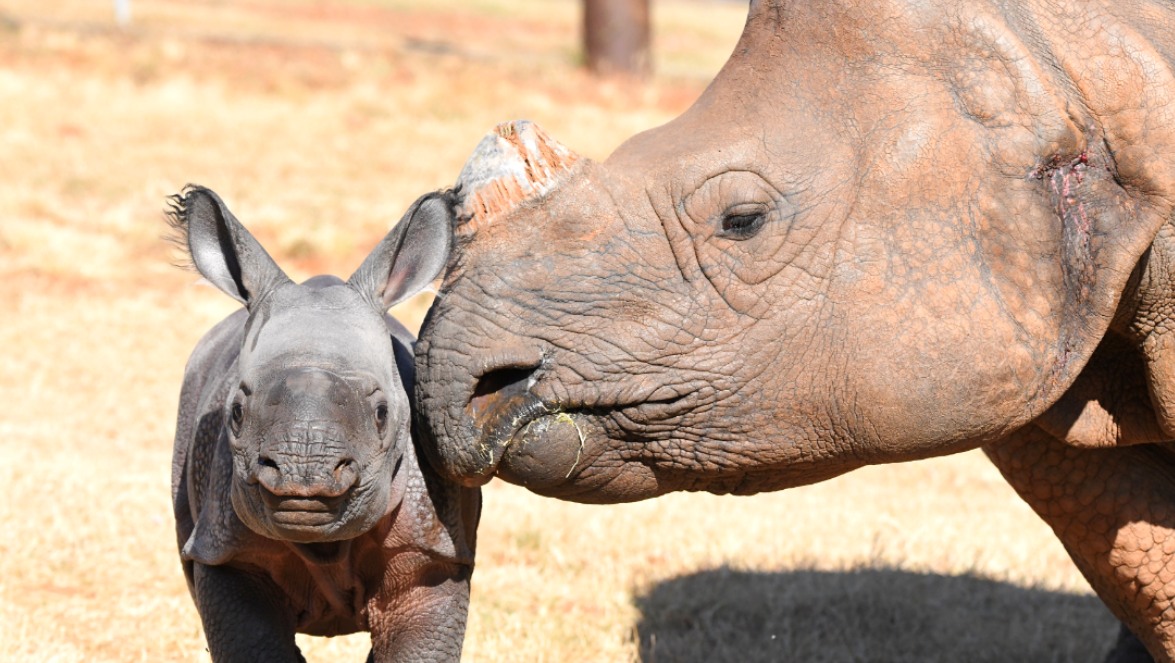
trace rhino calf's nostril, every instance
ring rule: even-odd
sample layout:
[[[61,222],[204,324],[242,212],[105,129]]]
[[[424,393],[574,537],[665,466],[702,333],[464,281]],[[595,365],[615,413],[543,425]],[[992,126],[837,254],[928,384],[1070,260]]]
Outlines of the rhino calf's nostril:
[[[343,459],[338,462],[332,472],[334,478],[336,482],[340,482],[345,472],[353,469],[354,461],[351,459]]]

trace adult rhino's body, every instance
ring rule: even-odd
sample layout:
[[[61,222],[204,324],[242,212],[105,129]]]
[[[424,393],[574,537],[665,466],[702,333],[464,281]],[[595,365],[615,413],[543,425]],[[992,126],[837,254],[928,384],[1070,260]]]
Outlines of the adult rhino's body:
[[[581,159],[528,123],[503,124],[481,144],[460,177],[465,202],[455,258],[417,349],[422,414],[439,442],[432,455],[447,474],[473,486],[497,474],[545,494],[593,503],[637,500],[680,489],[749,494],[819,481],[867,464],[904,461],[983,446],[1013,485],[1056,531],[1097,592],[1162,661],[1175,660],[1175,421],[1173,300],[1175,165],[1175,5],[1164,1],[758,0],[732,58],[698,102],[678,120],[630,139],[603,164]]]

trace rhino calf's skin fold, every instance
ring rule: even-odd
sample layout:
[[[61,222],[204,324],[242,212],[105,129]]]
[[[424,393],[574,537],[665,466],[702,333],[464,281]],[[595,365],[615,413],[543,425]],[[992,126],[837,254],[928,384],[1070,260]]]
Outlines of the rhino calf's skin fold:
[[[422,196],[347,282],[325,275],[295,285],[211,190],[191,185],[174,198],[170,220],[196,269],[213,285],[245,306],[214,327],[198,344],[187,365],[181,394],[173,460],[172,495],[183,569],[201,618],[213,662],[303,662],[294,633],[328,636],[369,630],[372,638],[371,662],[457,662],[461,657],[481,493],[438,477],[419,453],[410,410],[414,379],[411,334],[385,311],[426,287],[444,267],[450,249],[455,202],[448,192]]]

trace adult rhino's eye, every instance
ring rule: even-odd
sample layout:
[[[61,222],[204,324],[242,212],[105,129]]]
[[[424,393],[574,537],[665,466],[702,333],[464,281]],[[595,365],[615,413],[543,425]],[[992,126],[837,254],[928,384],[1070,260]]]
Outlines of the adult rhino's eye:
[[[234,435],[239,435],[243,421],[243,405],[239,402],[234,402],[231,407],[231,428]]]
[[[738,240],[750,238],[762,228],[767,218],[767,210],[756,206],[751,208],[741,207],[727,211],[722,217],[720,234],[725,237]]]
[[[382,435],[386,427],[388,414],[388,407],[386,403],[379,403],[376,408],[376,422],[378,431]]]

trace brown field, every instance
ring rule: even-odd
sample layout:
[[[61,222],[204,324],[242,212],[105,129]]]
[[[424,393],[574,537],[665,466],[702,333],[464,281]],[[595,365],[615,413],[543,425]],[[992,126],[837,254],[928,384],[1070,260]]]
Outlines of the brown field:
[[[169,497],[169,463],[179,383],[186,357],[201,334],[234,307],[230,300],[171,266],[172,252],[161,240],[163,199],[191,181],[216,188],[295,279],[324,271],[347,275],[418,194],[451,184],[478,139],[498,121],[522,117],[538,121],[578,152],[602,159],[626,137],[670,119],[693,101],[730,52],[742,24],[745,5],[656,0],[656,79],[645,86],[593,79],[577,69],[576,4],[570,0],[240,0],[134,0],[135,22],[124,32],[111,23],[109,2],[93,0],[0,0],[0,661],[207,661],[202,634],[177,561]],[[1050,533],[978,452],[918,463],[866,469],[818,486],[749,498],[682,494],[633,505],[594,507],[549,501],[496,481],[487,488],[465,656],[467,661],[1100,661],[1117,628]],[[300,640],[309,661],[364,660],[366,636]],[[418,298],[396,311],[411,327],[418,324],[429,301]]]

